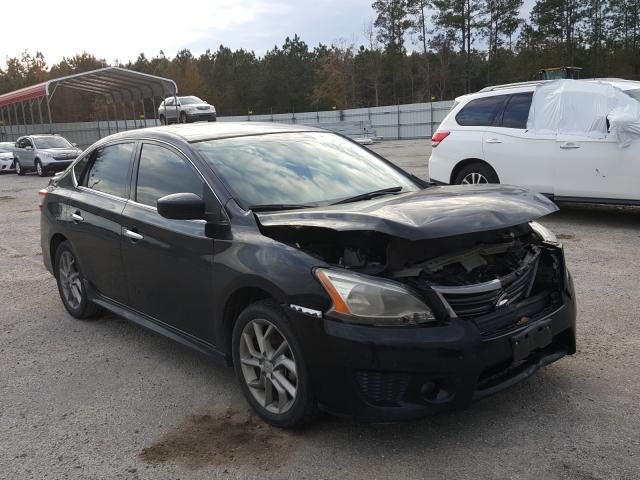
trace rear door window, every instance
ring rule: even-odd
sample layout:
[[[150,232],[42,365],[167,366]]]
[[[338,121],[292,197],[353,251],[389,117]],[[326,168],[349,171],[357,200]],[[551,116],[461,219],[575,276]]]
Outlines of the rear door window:
[[[456,116],[457,123],[462,126],[489,126],[493,125],[497,115],[500,113],[505,101],[509,95],[498,95],[474,99],[465,105]]]
[[[120,144],[110,145],[96,149],[91,155],[88,171],[83,175],[82,184],[91,189],[123,198],[127,198],[130,165],[135,147],[135,143],[122,143]]]
[[[519,129],[526,129],[527,120],[532,101],[533,92],[526,92],[512,95],[509,99],[506,105],[502,116],[501,127]]]
[[[174,193],[193,193],[201,197],[203,196],[203,181],[195,171],[186,162],[182,157],[175,152],[167,148],[152,144],[143,144],[138,170],[135,200],[139,203],[156,208],[158,199]]]

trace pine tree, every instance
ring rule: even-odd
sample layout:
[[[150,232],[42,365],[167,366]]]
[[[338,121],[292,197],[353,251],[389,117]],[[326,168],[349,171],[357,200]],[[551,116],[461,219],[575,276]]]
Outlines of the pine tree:
[[[482,14],[485,8],[483,0],[434,0],[433,4],[437,11],[434,17],[435,24],[444,31],[454,35],[460,45],[460,50],[464,58],[464,88],[466,94],[471,90],[471,49],[478,32],[482,27],[483,23]]]

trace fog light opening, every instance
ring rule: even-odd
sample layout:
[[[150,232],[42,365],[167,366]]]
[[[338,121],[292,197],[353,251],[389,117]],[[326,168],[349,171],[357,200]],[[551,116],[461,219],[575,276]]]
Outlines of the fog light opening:
[[[436,397],[432,397],[437,388],[436,383],[433,381],[428,381],[423,384],[420,390],[420,393],[423,399],[425,399],[425,400],[434,398]]]
[[[426,382],[421,386],[420,391],[421,398],[426,402],[434,403],[438,403],[448,401],[451,397],[451,393],[447,389],[443,381],[438,379],[432,380]]]

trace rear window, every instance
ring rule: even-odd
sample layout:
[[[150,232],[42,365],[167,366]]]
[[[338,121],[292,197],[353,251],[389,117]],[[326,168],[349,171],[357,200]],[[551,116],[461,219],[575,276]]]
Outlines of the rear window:
[[[499,95],[480,98],[471,101],[461,109],[461,110],[456,116],[457,123],[462,126],[491,126],[495,120],[496,116],[500,111],[508,95]]]
[[[533,92],[526,92],[512,95],[509,99],[505,107],[500,126],[507,128],[522,129],[526,129],[527,120],[532,101]]]
[[[83,184],[87,187],[91,189],[123,198],[127,197],[128,186],[129,182],[129,169],[135,144],[131,143],[122,143],[99,148],[92,152],[89,169],[83,176]]]

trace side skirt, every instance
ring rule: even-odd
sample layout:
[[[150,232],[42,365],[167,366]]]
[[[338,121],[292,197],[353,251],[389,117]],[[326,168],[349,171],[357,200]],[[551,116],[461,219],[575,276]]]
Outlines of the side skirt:
[[[231,362],[229,357],[220,351],[213,345],[207,342],[201,340],[189,334],[141,313],[133,310],[100,294],[85,280],[84,284],[89,298],[95,303],[101,307],[119,316],[148,330],[171,339],[205,355],[210,358],[227,366],[231,366]]]
[[[613,205],[636,206],[640,206],[640,200],[626,199],[604,198],[576,197],[557,196],[553,196],[553,200],[557,202],[576,203],[602,204]]]

